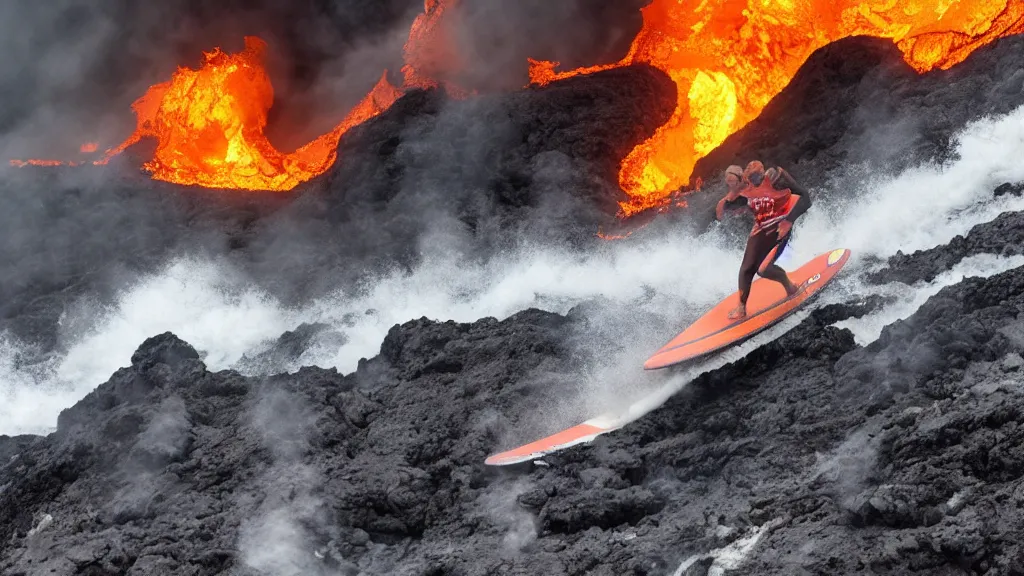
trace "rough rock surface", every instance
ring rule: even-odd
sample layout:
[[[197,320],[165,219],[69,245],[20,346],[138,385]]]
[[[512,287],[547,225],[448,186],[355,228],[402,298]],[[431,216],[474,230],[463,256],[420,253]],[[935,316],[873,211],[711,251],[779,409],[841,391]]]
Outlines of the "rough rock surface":
[[[234,367],[245,374],[268,374],[277,371],[282,371],[282,367],[291,367],[300,362],[303,354],[312,349],[325,348],[336,350],[348,343],[347,336],[332,329],[329,325],[321,323],[303,323],[294,330],[283,333],[268,349],[253,355],[244,355]]]
[[[992,221],[976,225],[970,230],[966,236],[958,235],[951,240],[949,244],[908,254],[899,251],[888,259],[887,266],[869,276],[869,280],[877,283],[898,282],[913,284],[920,281],[931,281],[939,274],[949,269],[965,258],[979,254],[997,254],[1005,256],[1024,254],[1024,212],[1007,212],[1001,214]]]
[[[1024,386],[1024,268],[985,279],[970,279],[940,291],[912,316],[885,329],[877,341],[863,348],[833,322],[869,311],[877,303],[826,305],[786,335],[726,367],[701,376],[659,409],[617,432],[535,462],[498,470],[482,465],[486,454],[528,438],[530,417],[567,392],[586,363],[572,343],[587,323],[583,310],[563,316],[529,309],[503,321],[485,319],[469,324],[417,320],[392,328],[377,355],[347,375],[316,368],[260,379],[207,371],[193,348],[169,333],[145,341],[128,366],[60,417],[58,431],[43,439],[0,439],[0,571],[6,574],[630,574],[710,574],[728,568],[738,574],[1020,574],[1024,569],[1021,478],[1024,474]]]

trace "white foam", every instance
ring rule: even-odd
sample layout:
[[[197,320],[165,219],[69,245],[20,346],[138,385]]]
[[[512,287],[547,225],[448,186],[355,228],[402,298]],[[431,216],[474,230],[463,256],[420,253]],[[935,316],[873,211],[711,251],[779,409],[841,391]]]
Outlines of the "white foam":
[[[146,338],[171,330],[202,352],[207,366],[214,370],[225,369],[238,360],[246,350],[293,327],[289,314],[268,296],[250,286],[222,262],[180,258],[156,274],[145,278],[123,293],[116,304],[105,310],[93,310],[95,327],[71,346],[66,355],[26,366],[24,349],[8,337],[0,339],[0,392],[5,401],[0,406],[0,433],[12,434],[45,432],[55,427],[57,415],[107,379],[118,369],[130,364],[131,355]]]
[[[989,254],[980,254],[965,258],[950,270],[939,274],[932,282],[919,282],[910,289],[904,284],[896,283],[879,286],[860,285],[859,294],[876,294],[892,298],[894,301],[878,310],[859,318],[853,318],[838,322],[834,326],[849,329],[854,335],[855,341],[861,345],[867,345],[879,337],[884,327],[912,315],[931,297],[945,287],[953,285],[968,277],[989,277],[1024,265],[1024,256],[1018,255],[1006,257]]]
[[[412,272],[396,272],[376,279],[360,294],[335,293],[292,311],[255,288],[224,263],[195,258],[178,260],[126,290],[113,308],[95,311],[91,333],[71,339],[66,355],[29,368],[16,361],[25,352],[9,338],[0,343],[0,397],[7,400],[0,409],[0,433],[42,431],[54,426],[57,414],[129,362],[130,355],[145,338],[170,330],[203,352],[211,369],[231,367],[246,351],[256,351],[301,322],[327,322],[346,334],[350,342],[339,348],[314,347],[298,362],[351,371],[360,358],[375,356],[387,331],[395,324],[419,317],[470,322],[490,315],[501,319],[530,306],[563,313],[585,299],[602,296],[627,314],[614,320],[626,345],[620,354],[594,370],[593,380],[580,385],[589,391],[588,416],[605,411],[622,390],[648,390],[664,383],[664,376],[645,372],[639,367],[648,354],[672,337],[664,326],[681,328],[734,289],[742,250],[728,243],[717,229],[695,238],[678,229],[656,238],[644,237],[605,243],[589,253],[569,253],[533,246],[480,263],[466,261],[456,253],[424,246],[426,260]],[[1006,116],[976,123],[959,135],[959,159],[944,166],[926,166],[906,171],[895,178],[842,183],[843,200],[818,200],[797,226],[790,256],[796,263],[838,246],[853,249],[853,256],[840,284],[855,287],[869,257],[884,258],[899,250],[910,251],[938,245],[1005,210],[1024,210],[1024,200],[1014,197],[992,198],[992,188],[1004,181],[1024,181],[1024,107]],[[878,322],[907,313],[913,305],[872,317]],[[874,326],[858,328],[861,340],[878,331]],[[663,326],[653,327],[648,318],[663,318]],[[1017,265],[1011,259],[988,269]],[[844,294],[840,287],[822,296]]]

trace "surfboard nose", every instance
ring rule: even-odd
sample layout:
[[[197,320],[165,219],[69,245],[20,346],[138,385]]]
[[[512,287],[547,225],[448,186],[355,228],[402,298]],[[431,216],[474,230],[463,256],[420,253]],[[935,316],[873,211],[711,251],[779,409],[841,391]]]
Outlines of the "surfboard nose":
[[[658,361],[658,356],[653,356],[645,361],[642,367],[646,370],[652,370],[657,369],[662,367],[662,363]]]

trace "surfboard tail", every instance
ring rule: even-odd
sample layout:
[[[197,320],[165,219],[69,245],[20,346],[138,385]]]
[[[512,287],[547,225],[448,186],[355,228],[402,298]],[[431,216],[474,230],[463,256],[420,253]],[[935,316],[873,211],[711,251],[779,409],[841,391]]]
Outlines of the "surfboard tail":
[[[591,441],[600,435],[620,428],[622,424],[618,422],[616,417],[610,413],[592,419],[557,433],[511,450],[492,455],[485,460],[485,464],[501,466],[519,463],[536,459],[556,451]]]

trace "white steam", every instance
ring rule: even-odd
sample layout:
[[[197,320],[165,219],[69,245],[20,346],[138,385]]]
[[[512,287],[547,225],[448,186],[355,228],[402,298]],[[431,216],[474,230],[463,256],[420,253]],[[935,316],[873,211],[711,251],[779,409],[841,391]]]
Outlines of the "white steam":
[[[621,355],[594,371],[595,382],[582,383],[598,397],[615,401],[609,390],[649,389],[665,383],[665,375],[640,369],[644,359],[702,312],[734,290],[742,249],[727,243],[723,232],[712,230],[695,238],[680,230],[657,237],[605,243],[589,253],[565,253],[542,247],[527,247],[480,264],[441,249],[429,254],[417,269],[379,277],[359,294],[337,293],[291,310],[254,288],[220,262],[191,259],[178,260],[124,292],[115,307],[97,312],[92,331],[71,341],[67,354],[28,366],[22,361],[26,353],[16,342],[0,339],[0,433],[41,432],[53,427],[59,410],[69,406],[125,364],[143,339],[169,329],[201,351],[210,369],[229,368],[246,353],[259,352],[285,331],[305,322],[325,322],[346,335],[349,342],[339,348],[315,347],[297,362],[352,371],[360,358],[374,356],[390,326],[420,317],[468,322],[487,316],[503,318],[531,306],[563,313],[582,301],[601,296],[614,307],[625,348]],[[859,277],[879,258],[939,245],[1004,211],[1024,209],[1024,199],[1012,197],[993,198],[992,188],[1005,181],[1024,181],[1024,107],[1008,115],[971,124],[958,138],[958,159],[945,165],[910,169],[895,178],[842,183],[832,196],[843,200],[818,200],[796,228],[791,255],[794,264],[839,246],[852,249],[848,272],[822,296],[826,302],[865,289]],[[1019,260],[979,257],[969,259],[931,284],[914,288],[918,294],[864,320],[847,322],[862,342],[876,337],[881,324],[912,313],[927,295],[965,275],[987,275],[1020,264]],[[586,406],[591,415],[601,411],[602,406]]]
[[[706,573],[710,576],[722,576],[728,571],[738,568],[747,558],[757,544],[766,533],[777,525],[777,520],[753,529],[745,536],[734,541],[725,547],[714,550],[706,554],[692,556],[683,562],[672,575],[680,576],[695,563],[708,558],[714,558]]]

